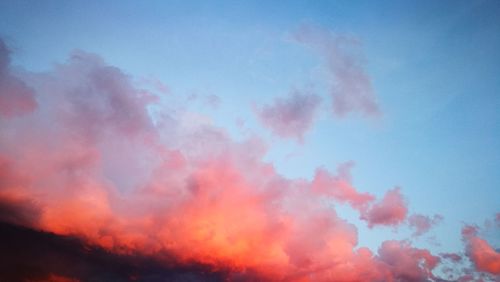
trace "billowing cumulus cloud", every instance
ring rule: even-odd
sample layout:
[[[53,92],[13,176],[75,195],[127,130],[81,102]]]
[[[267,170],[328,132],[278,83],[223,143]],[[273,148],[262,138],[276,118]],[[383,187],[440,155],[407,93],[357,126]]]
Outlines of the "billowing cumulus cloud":
[[[0,118],[9,118],[21,115],[33,111],[37,105],[33,92],[23,81],[19,79],[11,72],[10,65],[10,58],[9,56],[10,52],[5,43],[0,38]]]
[[[312,93],[305,91],[294,90],[287,96],[283,98],[276,98],[273,104],[264,106],[256,110],[259,119],[263,125],[271,130],[275,134],[283,138],[294,138],[300,141],[302,141],[306,132],[310,130],[317,115],[321,101],[320,97]]]
[[[87,271],[105,271],[102,266],[117,267],[108,258],[127,260],[131,257],[151,258],[160,265],[160,274],[164,265],[202,265],[221,280],[244,281],[432,281],[438,259],[427,250],[415,248],[405,241],[388,241],[382,244],[377,253],[358,245],[357,228],[334,209],[337,203],[346,203],[358,210],[369,226],[382,225],[396,226],[406,219],[407,207],[399,189],[390,190],[379,200],[372,194],[358,191],[351,183],[350,164],[341,165],[335,174],[319,168],[312,180],[286,178],[277,173],[272,164],[263,160],[267,147],[256,137],[238,142],[233,140],[222,130],[191,114],[160,108],[154,114],[154,123],[148,110],[157,101],[153,94],[134,85],[130,76],[95,55],[77,51],[51,71],[40,73],[25,73],[22,81],[36,92],[38,107],[12,119],[0,119],[0,197],[0,209],[18,215],[0,218],[11,223],[24,225],[64,237],[78,238],[87,246],[106,252],[104,261],[91,259]],[[141,280],[148,271],[132,260],[131,266],[137,273],[121,272],[115,275]],[[85,277],[81,272],[76,276],[55,267],[44,277]],[[68,257],[68,261],[84,265],[78,251],[68,253],[64,251],[58,257]],[[199,277],[203,270],[181,274]],[[491,258],[474,259],[475,261],[490,262]],[[23,258],[30,259],[29,248]]]
[[[440,215],[435,215],[432,217],[422,215],[418,214],[414,214],[410,216],[409,215],[408,220],[409,226],[414,230],[413,235],[416,236],[420,236],[428,232],[431,228],[437,224],[439,224],[443,219],[444,218]]]
[[[376,98],[372,85],[371,79],[364,67],[364,60],[359,47],[360,43],[354,38],[347,36],[335,34],[327,30],[311,26],[303,26],[294,33],[295,40],[310,47],[319,53],[322,57],[328,71],[327,75],[330,86],[330,95],[333,100],[333,113],[340,118],[350,113],[360,113],[365,116],[372,117],[380,115],[381,111]]]

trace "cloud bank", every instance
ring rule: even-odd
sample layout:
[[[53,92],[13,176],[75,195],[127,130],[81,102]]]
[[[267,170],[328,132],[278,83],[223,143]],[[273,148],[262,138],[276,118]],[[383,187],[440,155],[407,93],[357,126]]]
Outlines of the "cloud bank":
[[[137,255],[154,259],[161,264],[198,265],[207,266],[211,274],[224,273],[224,281],[437,281],[433,271],[440,262],[440,258],[423,249],[412,247],[408,242],[390,240],[383,243],[376,253],[358,244],[356,226],[342,218],[335,210],[336,203],[345,203],[357,210],[370,227],[398,225],[405,221],[407,214],[406,202],[398,188],[390,190],[379,200],[372,194],[358,191],[352,183],[349,163],[339,167],[335,174],[319,168],[313,180],[285,178],[277,173],[271,163],[264,162],[265,146],[257,137],[235,143],[223,130],[193,118],[189,119],[178,112],[160,108],[152,120],[148,110],[157,101],[152,93],[134,85],[130,76],[107,64],[97,55],[76,51],[67,60],[48,72],[25,74],[19,84],[30,88],[38,103],[29,110],[0,119],[0,197],[0,210],[18,214],[0,219],[63,236],[70,236],[117,256]],[[495,274],[498,255],[478,241],[470,239],[470,256],[479,270]],[[2,97],[13,95],[11,100],[25,99],[25,92],[5,92],[5,88],[0,88]],[[489,252],[486,257],[473,255],[478,248]],[[146,281],[145,274],[139,271],[133,279]],[[79,278],[63,273],[51,273],[56,277]],[[8,53],[4,47],[0,58],[8,58]],[[10,72],[6,77],[14,77]]]

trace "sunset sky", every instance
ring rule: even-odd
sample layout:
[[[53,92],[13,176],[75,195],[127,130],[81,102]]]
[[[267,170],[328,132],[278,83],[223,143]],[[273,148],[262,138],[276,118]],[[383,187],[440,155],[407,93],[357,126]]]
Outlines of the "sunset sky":
[[[72,236],[116,254],[135,252],[161,260],[164,252],[180,263],[197,263],[228,272],[229,281],[451,281],[500,281],[500,262],[500,1],[101,1],[4,1],[0,1],[0,214],[1,221],[63,236]],[[58,279],[86,279],[66,273],[50,273]]]

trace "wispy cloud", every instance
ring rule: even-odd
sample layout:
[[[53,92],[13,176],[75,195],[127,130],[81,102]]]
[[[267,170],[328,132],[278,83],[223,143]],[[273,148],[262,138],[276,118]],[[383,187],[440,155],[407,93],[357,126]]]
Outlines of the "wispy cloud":
[[[323,58],[325,67],[328,71],[327,82],[330,86],[329,94],[332,98],[332,110],[336,117],[343,117],[351,113],[359,113],[367,117],[375,117],[381,115],[381,111],[376,98],[372,85],[371,79],[364,67],[364,58],[361,52],[358,39],[349,36],[336,34],[328,30],[313,26],[305,25],[299,28],[293,35],[296,41],[310,47],[314,50]]]
[[[321,101],[320,97],[308,91],[304,91],[294,90],[285,97],[276,98],[272,104],[255,109],[256,114],[263,125],[271,130],[275,134],[283,138],[294,138],[302,143],[305,133],[311,129],[317,115]]]
[[[10,118],[34,111],[37,106],[33,90],[27,86],[24,82],[16,77],[10,70],[10,52],[5,43],[0,38],[0,118]]]
[[[422,215],[418,214],[412,214],[408,219],[408,221],[410,228],[414,229],[414,231],[413,235],[416,236],[420,236],[426,233],[434,226],[440,223],[443,219],[444,218],[440,215],[435,215],[432,217]]]

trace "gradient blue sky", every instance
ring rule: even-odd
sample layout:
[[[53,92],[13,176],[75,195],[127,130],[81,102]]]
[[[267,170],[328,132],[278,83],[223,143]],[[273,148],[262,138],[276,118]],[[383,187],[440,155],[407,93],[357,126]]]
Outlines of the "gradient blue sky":
[[[0,2],[0,34],[13,50],[13,65],[32,71],[46,70],[58,62],[64,62],[71,50],[78,49],[99,54],[108,62],[137,77],[153,77],[165,83],[176,97],[217,95],[221,104],[214,109],[200,102],[190,102],[184,98],[185,106],[202,112],[238,139],[254,134],[262,136],[270,148],[266,159],[275,164],[279,172],[290,177],[312,177],[316,167],[322,166],[333,171],[339,163],[351,160],[356,163],[353,173],[354,183],[361,191],[368,191],[379,196],[394,186],[400,186],[412,212],[428,215],[441,214],[445,220],[423,238],[412,239],[416,246],[427,247],[436,252],[461,250],[462,246],[460,231],[464,223],[481,225],[486,220],[491,220],[500,206],[500,1],[284,1],[272,4],[265,1],[241,3],[237,1],[203,1],[186,3],[181,1],[4,1]],[[291,34],[302,25],[312,25],[357,37],[362,43],[367,72],[371,78],[383,116],[376,120],[362,119],[355,115],[336,120],[331,113],[330,100],[321,77],[321,57],[291,40]],[[251,106],[265,104],[295,88],[312,87],[324,100],[320,117],[305,137],[303,144],[276,137],[260,125]],[[411,237],[406,227],[399,227],[397,234],[392,228],[376,227],[368,233],[364,224],[358,224],[360,245],[377,246],[388,237],[403,239]],[[494,248],[500,248],[500,234],[498,230],[485,235]],[[359,222],[355,213],[346,206],[337,211],[352,222]],[[244,129],[237,127],[237,120],[244,121]]]

